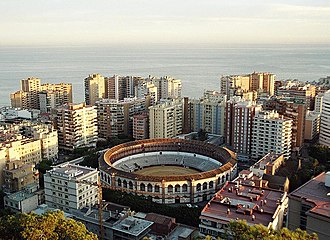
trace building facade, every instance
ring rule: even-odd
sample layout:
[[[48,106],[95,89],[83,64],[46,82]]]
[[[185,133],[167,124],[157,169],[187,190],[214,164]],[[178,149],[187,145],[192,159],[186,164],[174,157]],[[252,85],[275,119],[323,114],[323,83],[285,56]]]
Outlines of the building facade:
[[[97,111],[94,106],[88,106],[84,103],[79,104],[68,104],[61,107],[56,110],[56,127],[58,131],[58,143],[60,149],[72,151],[77,148],[88,147],[95,147],[97,140],[98,136],[97,117]]]
[[[214,92],[214,94],[210,94],[209,92],[205,92],[204,97],[200,99],[192,99],[188,101],[188,124],[190,131],[194,131],[198,132],[202,129],[211,134],[224,135],[225,123],[224,121],[226,96],[222,94]]]
[[[149,107],[149,138],[171,138],[176,136],[182,133],[183,113],[183,104],[182,99],[174,99],[176,100],[169,101],[153,106]]]
[[[16,161],[11,161],[6,163],[4,170],[3,168],[4,182],[4,188],[3,186],[4,191],[10,193],[19,191],[31,184],[38,184],[39,182],[39,173],[37,169],[35,168],[35,164],[31,163],[24,163],[23,161],[19,160],[14,160]]]
[[[87,105],[93,105],[99,100],[105,98],[105,79],[102,75],[98,74],[92,74],[85,78],[84,81],[85,97],[85,101]]]
[[[274,95],[275,74],[269,73],[262,73],[254,72],[254,73],[243,75],[236,75],[222,76],[220,79],[220,92],[228,96],[228,99],[230,99],[234,96],[242,95],[243,93],[252,92],[265,93],[270,96]]]
[[[325,240],[330,239],[330,213],[329,215],[330,202],[328,194],[330,190],[330,172],[324,172],[312,179],[289,194],[288,224],[288,228],[292,230],[299,228],[305,230],[309,233],[317,233],[319,240]]]
[[[142,112],[144,113],[134,115],[133,118],[133,138],[136,140],[148,139],[149,137],[149,117],[148,112]]]
[[[319,143],[321,144],[330,147],[330,90],[324,94],[323,98],[321,114],[320,132]]]
[[[305,123],[304,128],[305,126],[304,133],[304,140],[310,142],[314,142],[318,139],[320,131],[320,113],[315,111],[307,111],[305,121]]]
[[[97,116],[98,121],[99,137],[107,139],[120,135],[133,136],[133,119],[134,115],[140,113],[145,112],[149,105],[149,97],[144,98],[125,98],[124,100],[108,99],[104,99],[96,102]]]
[[[266,155],[267,153],[272,152],[278,154],[283,154],[285,159],[289,158],[291,154],[292,125],[292,120],[285,118],[274,111],[260,111],[255,117],[253,122],[252,133],[252,138],[251,155],[252,159],[257,160]]]
[[[261,106],[256,104],[255,102],[245,101],[240,98],[233,98],[226,103],[225,120],[225,128],[226,144],[232,147],[234,151],[238,153],[238,160],[248,160],[251,153],[252,129],[253,124],[253,120],[256,114],[261,110]]]
[[[98,173],[97,169],[66,163],[59,166],[55,167],[51,170],[46,172],[44,176],[45,188],[45,202],[48,206],[53,208],[57,208],[66,212],[71,212],[77,209],[81,209],[87,206],[92,206],[99,202],[98,187]]]
[[[208,203],[201,212],[199,228],[201,233],[204,235],[210,235],[215,238],[220,237],[226,237],[226,230],[229,223],[238,219],[245,220],[248,225],[261,224],[270,229],[278,230],[282,228],[285,213],[288,203],[288,198],[285,192],[272,189],[241,184],[238,182],[226,182],[222,189],[215,194],[215,195]]]

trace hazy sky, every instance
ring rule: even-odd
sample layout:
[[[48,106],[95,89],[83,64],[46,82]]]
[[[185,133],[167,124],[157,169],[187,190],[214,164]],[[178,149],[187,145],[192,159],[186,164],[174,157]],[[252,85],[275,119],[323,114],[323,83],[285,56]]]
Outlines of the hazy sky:
[[[330,0],[0,0],[1,13],[0,18],[0,45],[61,44],[128,43],[330,43]]]

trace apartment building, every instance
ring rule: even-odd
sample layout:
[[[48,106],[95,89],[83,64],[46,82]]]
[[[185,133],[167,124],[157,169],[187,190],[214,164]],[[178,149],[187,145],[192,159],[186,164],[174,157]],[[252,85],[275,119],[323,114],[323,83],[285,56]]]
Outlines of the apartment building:
[[[318,139],[320,131],[320,113],[315,111],[307,111],[306,114],[305,122],[304,127],[304,140],[310,142],[314,142]]]
[[[227,95],[229,99],[235,96],[239,93],[241,94],[245,92],[255,92],[266,93],[270,96],[274,95],[275,74],[270,73],[266,73],[252,72],[254,73],[243,75],[236,75],[222,76],[220,79],[220,93]]]
[[[40,140],[27,138],[21,135],[15,134],[12,138],[2,142],[0,146],[6,153],[6,160],[8,161],[17,160],[21,160],[25,163],[37,163],[41,161],[42,159],[41,143]]]
[[[97,140],[98,136],[97,115],[97,109],[93,106],[88,106],[84,103],[79,104],[68,104],[61,107],[56,110],[56,127],[58,131],[58,140],[59,148],[65,150],[73,151],[75,149],[85,147],[95,147]]]
[[[45,84],[41,84],[41,80],[38,78],[30,78],[21,80],[21,90],[15,92],[10,95],[11,101],[11,106],[15,108],[30,109],[39,109],[43,113],[49,112],[53,109],[64,104],[68,103],[72,103],[72,84],[58,83],[60,84],[51,84],[47,83]]]
[[[172,78],[173,77],[166,76],[158,78],[158,77],[149,76],[145,81],[153,83],[156,88],[157,86],[157,92],[158,100],[163,99],[167,99],[171,98],[172,99],[181,98],[182,89],[182,85],[181,80]]]
[[[133,138],[136,140],[148,139],[149,137],[149,117],[148,112],[142,112],[144,113],[134,115],[133,118]]]
[[[146,111],[149,106],[149,96],[144,98],[125,98],[124,100],[108,99],[103,99],[96,102],[97,116],[99,133],[99,137],[108,139],[109,138],[116,137],[119,135],[126,135],[133,136],[133,118],[135,114],[138,114]]]
[[[292,85],[288,84],[277,89],[277,95],[280,96],[295,98],[300,99],[302,100],[304,104],[306,104],[307,109],[313,111],[314,109],[315,104],[316,88],[315,86],[309,84],[301,86],[299,85]]]
[[[10,94],[11,106],[13,108],[29,109],[31,105],[29,101],[30,99],[31,101],[30,94],[31,96],[30,92],[25,92],[21,90],[15,92]]]
[[[93,105],[99,100],[105,98],[105,79],[102,75],[98,74],[92,74],[85,78],[84,81],[85,97],[85,101],[87,105]]]
[[[41,189],[39,189],[39,183],[35,184],[31,184],[25,187],[20,191],[10,194],[6,195],[4,198],[4,207],[14,212],[27,213],[31,212],[31,211],[36,209],[38,206],[44,202],[44,191]]]
[[[330,190],[330,172],[323,172],[295,190],[289,194],[288,224],[288,228],[292,230],[299,228],[305,230],[309,233],[317,233],[319,240],[325,240],[330,239],[330,210],[329,212],[330,204],[329,194]]]
[[[301,98],[285,96],[287,97],[274,97],[264,102],[263,107],[264,110],[273,110],[277,111],[281,115],[282,115],[286,118],[292,120],[292,136],[291,143],[292,151],[297,151],[298,153],[303,145],[304,140],[305,122],[307,107],[303,100]]]
[[[225,129],[226,143],[234,149],[234,151],[238,153],[238,160],[249,160],[251,153],[252,129],[253,124],[253,120],[255,116],[258,112],[262,110],[261,105],[258,105],[254,102],[250,101],[246,101],[243,99],[238,97],[234,97],[226,103],[225,118]]]
[[[315,106],[314,111],[320,113],[321,113],[322,109],[322,105],[324,93],[318,93],[315,97]]]
[[[23,135],[30,138],[40,140],[41,144],[41,149],[42,159],[54,161],[58,158],[58,135],[57,131],[52,124],[34,124],[26,122],[21,125],[21,126],[20,130]]]
[[[124,100],[126,98],[130,98],[136,96],[135,93],[135,85],[136,87],[138,80],[139,82],[142,78],[141,77],[129,76],[125,76],[113,75],[115,76],[105,78],[106,85],[105,86],[105,90],[106,94],[105,98],[120,100]]]
[[[251,158],[256,160],[259,159],[268,153],[271,152],[279,154],[283,154],[285,159],[289,158],[291,154],[292,125],[292,120],[287,119],[280,115],[275,111],[261,111],[255,115],[253,123],[252,132]]]
[[[320,132],[319,143],[326,146],[330,147],[330,90],[325,93],[324,94],[322,104],[321,115]]]
[[[25,163],[21,160],[13,160],[15,161],[10,161],[6,162],[5,168],[3,169],[4,183],[3,187],[4,191],[10,193],[19,191],[31,184],[38,184],[39,182],[39,173],[37,169],[35,168],[35,164],[33,163]]]
[[[58,98],[56,102],[57,106],[73,102],[72,85],[71,83],[61,83],[53,84],[47,83],[45,84],[41,84],[40,89],[41,93],[43,91],[57,92],[58,96]]]
[[[173,100],[169,100],[154,106],[149,107],[149,138],[171,138],[176,136],[182,133],[183,113],[183,104],[182,99],[175,99]]]
[[[234,221],[238,219],[246,221],[248,225],[261,224],[270,229],[279,230],[283,224],[284,214],[287,208],[288,202],[288,198],[285,192],[267,188],[241,184],[238,182],[226,182],[222,189],[208,202],[201,212],[199,228],[201,233],[204,235],[209,235],[216,238],[219,237],[223,238],[225,235],[227,227],[230,221]]]
[[[224,121],[225,111],[225,101],[220,101],[222,102],[207,99],[203,98],[201,99],[190,99],[188,103],[188,122],[190,130],[198,132],[200,129],[204,129],[207,132],[213,134],[224,135],[224,131],[225,125]]]
[[[77,209],[81,209],[85,207],[92,206],[99,202],[98,196],[98,173],[97,169],[66,163],[59,166],[55,167],[51,170],[46,172],[44,176],[45,188],[45,202],[49,207],[53,208],[57,208],[66,212],[71,212]]]

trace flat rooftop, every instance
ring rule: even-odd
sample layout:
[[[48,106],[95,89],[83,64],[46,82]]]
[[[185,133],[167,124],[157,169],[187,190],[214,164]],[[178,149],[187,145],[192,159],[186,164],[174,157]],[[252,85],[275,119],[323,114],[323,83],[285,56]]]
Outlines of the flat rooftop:
[[[11,200],[19,202],[27,199],[32,197],[37,194],[35,193],[29,193],[23,190],[22,191],[16,192],[6,196],[9,200]]]
[[[147,230],[152,226],[153,222],[129,216],[111,228],[114,230],[130,235],[137,237],[138,236]]]
[[[187,226],[183,225],[177,225],[177,227],[171,232],[167,238],[169,240],[185,239],[189,239],[189,236],[197,229],[195,229],[192,227]]]
[[[78,178],[82,176],[97,170],[93,168],[81,166],[79,165],[69,163],[65,163],[57,166],[52,169],[53,170],[47,171],[52,175],[57,175],[66,178]]]
[[[330,196],[326,195],[330,192],[330,187],[325,186],[326,174],[327,173],[323,172],[295,190],[291,193],[290,192],[289,198],[294,198],[303,199],[308,202],[312,203],[315,207],[310,210],[310,212],[324,216],[330,218]]]
[[[281,191],[247,185],[239,185],[234,182],[227,182],[222,189],[218,192],[216,194],[203,209],[200,218],[222,223],[226,224],[233,220],[241,219],[242,220],[246,220],[248,224],[262,224],[267,227],[273,220],[273,216],[276,216],[278,207],[282,202],[286,195],[287,194]]]

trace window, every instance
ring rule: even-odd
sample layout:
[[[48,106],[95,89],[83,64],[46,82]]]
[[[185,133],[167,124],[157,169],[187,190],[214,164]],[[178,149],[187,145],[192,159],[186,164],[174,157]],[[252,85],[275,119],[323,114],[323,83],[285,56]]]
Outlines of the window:
[[[168,192],[171,193],[173,192],[173,187],[174,186],[170,185],[168,187]]]
[[[180,192],[180,185],[178,184],[176,185],[175,186],[175,192]]]
[[[187,184],[183,184],[182,187],[182,192],[187,192],[188,190],[188,188]]]
[[[140,184],[140,189],[141,191],[145,191],[145,184],[143,183]]]
[[[151,184],[149,183],[147,186],[147,190],[148,192],[152,192],[153,188]]]

